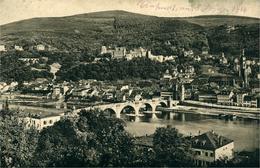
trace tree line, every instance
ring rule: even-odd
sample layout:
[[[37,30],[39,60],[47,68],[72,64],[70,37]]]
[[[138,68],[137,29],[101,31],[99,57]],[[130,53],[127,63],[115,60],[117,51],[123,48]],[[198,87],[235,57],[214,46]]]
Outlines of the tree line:
[[[76,66],[67,67],[63,65],[60,70],[57,74],[60,80],[72,81],[76,81],[82,79],[89,79],[106,80],[129,79],[139,78],[142,79],[159,79],[163,73],[173,65],[173,63],[165,62],[166,63],[161,63],[151,60],[147,58],[139,58],[128,61],[126,60],[119,60],[103,61],[96,63],[84,64],[80,64]]]
[[[146,147],[135,144],[136,139],[125,130],[125,123],[123,120],[114,118],[107,118],[102,111],[81,111],[77,116],[70,115],[55,123],[53,126],[47,127],[40,131],[33,128],[28,129],[20,118],[21,115],[19,111],[9,111],[8,107],[0,111],[0,141],[1,155],[0,166],[3,167],[120,167],[149,167],[153,166],[160,167],[190,167],[194,166],[193,164],[190,139],[185,137],[174,128],[169,127],[165,128],[157,128],[153,136],[152,146]],[[246,154],[247,158],[239,162],[236,160],[229,161],[221,160],[213,163],[212,166],[216,167],[223,166],[235,167],[248,166],[256,167],[259,166],[259,149],[253,152]]]

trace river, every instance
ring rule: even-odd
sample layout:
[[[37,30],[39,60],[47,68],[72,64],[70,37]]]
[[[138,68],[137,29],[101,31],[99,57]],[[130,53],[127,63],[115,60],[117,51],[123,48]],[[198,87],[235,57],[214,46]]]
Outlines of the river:
[[[259,148],[260,138],[259,125],[259,121],[255,120],[243,119],[228,120],[218,119],[217,117],[198,114],[191,114],[185,113],[185,120],[183,117],[177,116],[172,119],[168,120],[164,119],[159,119],[146,122],[127,122],[126,130],[132,134],[136,136],[140,136],[148,134],[153,134],[157,127],[165,127],[169,125],[178,129],[180,133],[189,136],[190,134],[194,135],[198,135],[199,133],[203,133],[211,130],[230,139],[234,140],[235,147],[234,151],[240,151],[244,150],[251,151],[255,149],[255,148]]]

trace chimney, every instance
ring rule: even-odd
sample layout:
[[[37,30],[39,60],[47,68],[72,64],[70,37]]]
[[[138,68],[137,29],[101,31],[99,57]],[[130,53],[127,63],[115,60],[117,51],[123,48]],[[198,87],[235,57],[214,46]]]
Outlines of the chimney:
[[[219,138],[219,145],[222,146],[223,142],[223,140],[221,136],[219,136],[218,140]]]

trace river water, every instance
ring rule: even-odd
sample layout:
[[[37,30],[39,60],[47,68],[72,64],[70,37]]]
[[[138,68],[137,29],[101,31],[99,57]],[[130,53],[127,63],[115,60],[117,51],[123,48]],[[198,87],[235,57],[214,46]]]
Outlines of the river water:
[[[169,120],[165,119],[156,119],[151,121],[141,122],[127,122],[126,130],[135,136],[142,136],[148,134],[153,134],[157,127],[165,127],[169,125],[178,129],[180,133],[188,136],[191,135],[198,135],[200,130],[200,133],[202,133],[213,130],[215,132],[230,139],[234,140],[235,147],[234,151],[243,151],[241,150],[251,151],[255,149],[255,148],[259,148],[260,138],[259,125],[259,121],[255,120],[242,119],[226,120],[217,118],[217,117],[198,114],[190,114],[186,113],[184,116],[180,114]]]

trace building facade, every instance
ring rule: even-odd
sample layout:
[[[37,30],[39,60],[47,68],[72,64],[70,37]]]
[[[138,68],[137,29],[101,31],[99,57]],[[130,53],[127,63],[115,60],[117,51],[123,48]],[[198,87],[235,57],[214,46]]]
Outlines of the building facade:
[[[26,127],[28,128],[33,127],[37,129],[37,130],[41,130],[46,127],[54,125],[54,123],[60,120],[63,114],[62,115],[58,115],[42,116],[36,116],[28,117],[24,118],[25,124],[26,122]]]
[[[234,156],[234,141],[227,138],[219,135],[212,131],[210,131],[203,134],[193,137],[192,138],[192,150],[194,154],[194,161],[197,166],[208,166],[215,161],[224,159],[229,160],[233,158]]]

